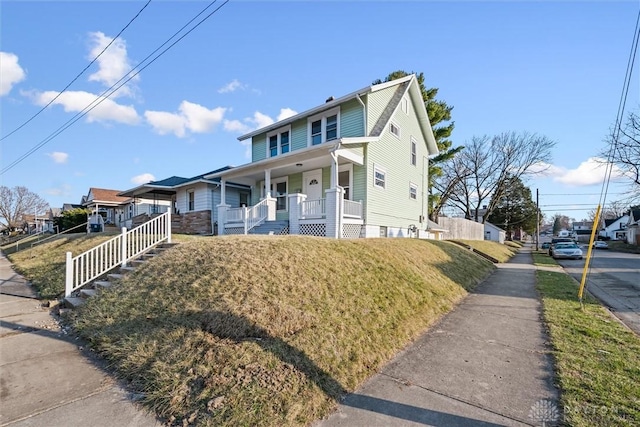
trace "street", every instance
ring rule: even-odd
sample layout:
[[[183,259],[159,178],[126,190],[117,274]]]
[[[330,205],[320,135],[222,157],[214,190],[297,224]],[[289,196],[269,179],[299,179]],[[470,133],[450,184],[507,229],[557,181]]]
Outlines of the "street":
[[[599,299],[625,324],[640,335],[640,255],[599,249],[592,251],[592,257],[586,283],[587,290]],[[585,258],[581,260],[558,260],[568,274],[580,282],[588,248],[586,245],[581,245]]]

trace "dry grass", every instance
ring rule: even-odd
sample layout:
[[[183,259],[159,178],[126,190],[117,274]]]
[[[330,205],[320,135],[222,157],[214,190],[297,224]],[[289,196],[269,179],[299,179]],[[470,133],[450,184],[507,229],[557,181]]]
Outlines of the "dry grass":
[[[329,413],[338,398],[353,389],[457,303],[475,284],[487,276],[494,266],[472,253],[451,243],[408,239],[335,240],[306,237],[279,237],[231,236],[205,239],[190,239],[143,266],[114,288],[93,299],[69,319],[82,336],[111,363],[117,373],[144,395],[143,402],[173,425],[247,425],[284,426],[304,425]]]
[[[28,278],[37,290],[41,298],[52,299],[59,297],[64,291],[65,253],[70,250],[75,256],[113,237],[114,233],[87,234],[86,233],[64,235],[58,238],[26,250],[6,255],[15,266],[16,270]]]
[[[564,415],[565,424],[578,427],[605,426],[640,426],[640,338],[617,321],[593,298],[586,293],[583,308],[577,299],[578,283],[563,272],[537,271],[538,290],[542,296],[544,317],[549,329],[553,347]]]
[[[482,240],[468,240],[458,239],[456,240],[470,246],[479,251],[489,255],[501,262],[507,262],[516,252],[520,248],[512,245],[502,244],[494,241]]]

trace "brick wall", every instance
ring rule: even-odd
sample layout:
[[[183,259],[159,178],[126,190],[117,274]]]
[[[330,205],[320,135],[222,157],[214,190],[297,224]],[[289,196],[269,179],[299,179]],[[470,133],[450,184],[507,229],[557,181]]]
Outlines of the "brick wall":
[[[172,214],[172,232],[182,234],[212,234],[211,214],[211,210],[205,210],[203,211],[190,212],[179,214]]]

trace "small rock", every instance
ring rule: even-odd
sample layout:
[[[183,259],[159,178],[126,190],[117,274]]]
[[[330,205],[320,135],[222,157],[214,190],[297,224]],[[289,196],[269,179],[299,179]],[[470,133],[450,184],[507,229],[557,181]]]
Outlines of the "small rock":
[[[207,408],[209,412],[211,412],[224,406],[225,398],[224,396],[219,396],[212,399],[207,403]]]

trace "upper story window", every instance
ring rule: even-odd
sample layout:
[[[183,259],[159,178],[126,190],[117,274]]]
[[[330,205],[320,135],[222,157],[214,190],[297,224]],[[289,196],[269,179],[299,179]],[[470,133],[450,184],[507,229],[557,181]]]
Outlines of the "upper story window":
[[[290,127],[285,127],[269,133],[267,135],[267,143],[268,157],[273,157],[282,154],[288,153],[290,150],[290,134],[291,132]]]
[[[308,125],[309,145],[316,145],[339,138],[339,129],[340,119],[339,108],[335,108],[309,118],[308,121]]]
[[[417,143],[416,141],[412,136],[411,141],[411,154],[410,159],[411,165],[414,165],[414,167],[417,163]]]
[[[402,111],[406,114],[408,114],[408,99],[405,97],[403,97],[400,104],[401,108]]]
[[[384,189],[386,186],[386,171],[378,166],[374,166],[374,186],[380,188]]]
[[[400,127],[394,123],[392,122],[390,122],[389,129],[390,132],[397,137],[400,138],[401,134]]]

